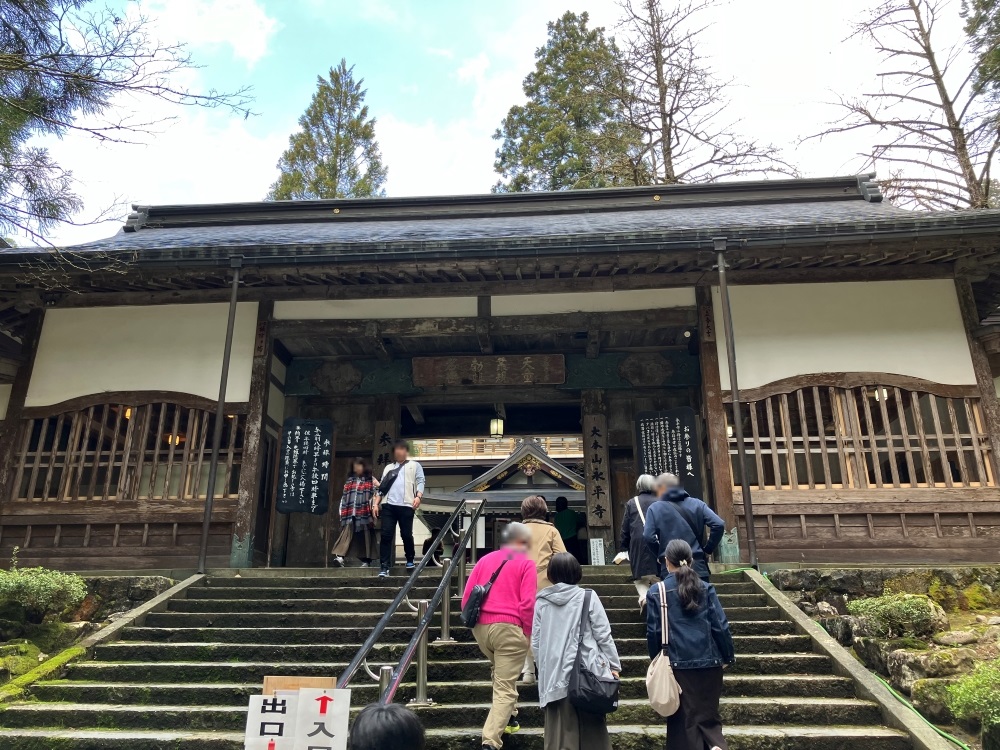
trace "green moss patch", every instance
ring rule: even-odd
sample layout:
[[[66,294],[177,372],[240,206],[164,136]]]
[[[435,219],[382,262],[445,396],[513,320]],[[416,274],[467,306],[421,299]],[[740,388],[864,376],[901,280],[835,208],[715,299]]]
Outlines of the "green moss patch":
[[[34,669],[14,679],[0,689],[0,703],[23,697],[26,688],[37,681],[60,675],[63,668],[70,662],[86,654],[86,649],[77,646],[69,648],[39,665]]]
[[[848,608],[851,614],[866,620],[873,635],[882,638],[915,638],[929,635],[948,628],[948,622],[943,610],[927,596],[907,594],[894,594],[871,598],[854,600],[848,603]]]

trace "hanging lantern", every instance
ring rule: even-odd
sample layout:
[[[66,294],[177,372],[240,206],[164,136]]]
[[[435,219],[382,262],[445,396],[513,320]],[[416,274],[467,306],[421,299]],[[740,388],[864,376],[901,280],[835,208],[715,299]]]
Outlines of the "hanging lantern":
[[[504,421],[499,415],[490,420],[490,437],[499,439],[503,437],[504,433]]]

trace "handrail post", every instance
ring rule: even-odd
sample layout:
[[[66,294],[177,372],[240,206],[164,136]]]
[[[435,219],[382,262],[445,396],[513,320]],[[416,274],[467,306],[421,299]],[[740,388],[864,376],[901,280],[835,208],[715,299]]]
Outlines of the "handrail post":
[[[433,702],[428,699],[428,638],[427,631],[425,628],[418,643],[416,656],[417,666],[416,691],[415,698],[409,702],[413,705],[429,705]],[[429,603],[426,599],[418,602],[418,622],[422,621],[426,615]]]
[[[466,550],[464,546],[459,550],[458,573],[458,596],[463,597],[466,586]]]
[[[441,617],[441,625],[439,638],[434,642],[439,643],[453,643],[454,639],[450,635],[451,603],[451,588],[450,579],[447,575],[450,559],[442,559],[443,566],[443,572],[442,577],[445,588],[442,600]]]
[[[392,666],[388,665],[384,665],[380,667],[379,676],[379,696],[383,695],[386,691],[391,683],[393,670]]]

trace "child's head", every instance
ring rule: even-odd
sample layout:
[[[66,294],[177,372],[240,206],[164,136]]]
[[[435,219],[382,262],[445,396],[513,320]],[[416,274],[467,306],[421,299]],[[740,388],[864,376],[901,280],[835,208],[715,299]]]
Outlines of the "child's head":
[[[349,750],[424,750],[425,744],[424,729],[414,713],[398,704],[372,704],[365,707],[355,719],[349,735]]]

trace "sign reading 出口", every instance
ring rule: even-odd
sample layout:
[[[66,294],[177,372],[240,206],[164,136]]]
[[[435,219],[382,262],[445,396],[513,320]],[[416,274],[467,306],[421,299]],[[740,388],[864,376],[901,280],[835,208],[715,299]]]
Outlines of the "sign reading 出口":
[[[417,387],[474,386],[560,385],[566,381],[565,357],[559,353],[530,355],[464,356],[450,357],[415,357],[412,361],[412,372],[413,384]]]
[[[666,472],[676,475],[680,480],[684,489],[692,496],[702,498],[702,449],[698,431],[698,418],[694,410],[688,406],[670,410],[642,412],[636,415],[637,470],[641,474],[657,475]]]
[[[278,480],[277,510],[282,513],[301,512],[321,515],[326,513],[329,506],[329,482],[332,456],[333,424],[331,420],[311,420],[291,418],[284,421],[281,443],[281,457]]]

